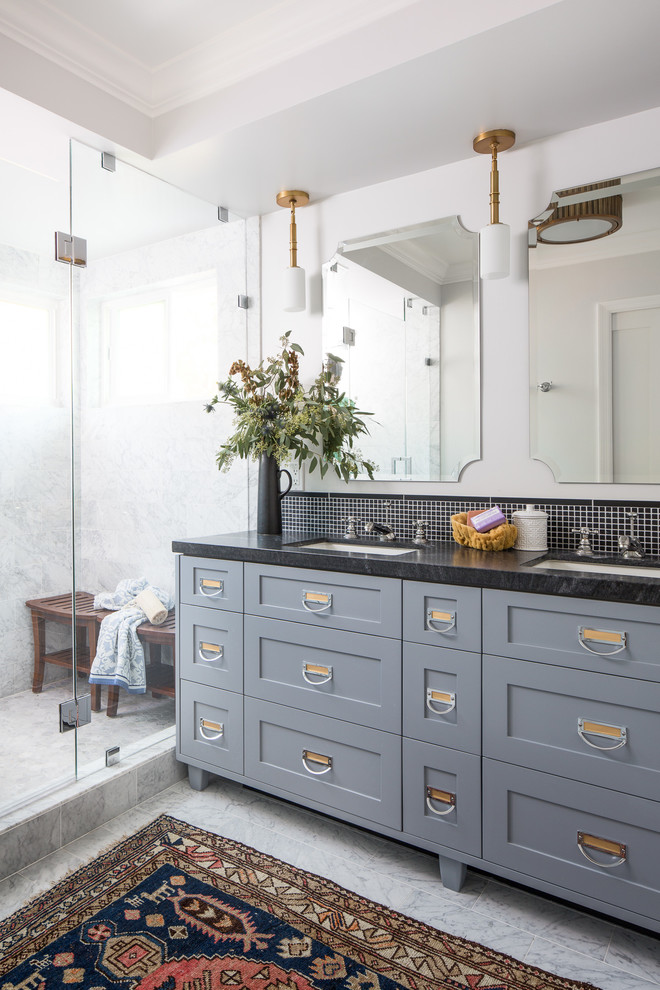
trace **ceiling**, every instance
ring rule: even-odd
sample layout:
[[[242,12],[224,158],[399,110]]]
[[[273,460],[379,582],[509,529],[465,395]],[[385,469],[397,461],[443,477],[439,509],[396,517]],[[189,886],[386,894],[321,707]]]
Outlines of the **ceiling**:
[[[659,0],[654,0],[575,0],[353,0],[171,0],[0,0],[0,86],[102,137],[106,149],[243,216],[274,211],[279,188],[307,188],[313,200],[471,157],[473,135],[492,126],[515,129],[518,148],[553,134],[660,106],[660,61],[657,57],[660,17]]]

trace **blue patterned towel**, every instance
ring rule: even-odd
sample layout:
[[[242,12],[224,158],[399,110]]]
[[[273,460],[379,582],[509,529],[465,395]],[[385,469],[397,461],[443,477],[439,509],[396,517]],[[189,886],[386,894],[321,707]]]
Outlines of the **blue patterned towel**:
[[[174,601],[168,593],[149,584],[145,577],[135,579],[125,579],[119,582],[115,592],[105,592],[94,596],[94,608],[114,610],[114,614],[105,617],[100,625],[96,654],[90,670],[89,683],[120,686],[132,693],[146,693],[146,677],[144,651],[136,629],[146,618],[144,611],[131,603],[140,592],[147,589],[154,593],[168,611],[174,607]]]

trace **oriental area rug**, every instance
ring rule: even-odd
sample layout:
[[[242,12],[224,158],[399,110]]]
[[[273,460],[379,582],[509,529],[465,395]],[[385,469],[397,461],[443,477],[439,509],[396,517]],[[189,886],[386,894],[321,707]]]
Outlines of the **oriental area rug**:
[[[469,941],[443,933],[258,851],[163,815],[59,883],[0,924],[0,986],[5,990],[55,990],[78,987],[82,990],[250,990],[587,990],[588,985],[552,976]]]

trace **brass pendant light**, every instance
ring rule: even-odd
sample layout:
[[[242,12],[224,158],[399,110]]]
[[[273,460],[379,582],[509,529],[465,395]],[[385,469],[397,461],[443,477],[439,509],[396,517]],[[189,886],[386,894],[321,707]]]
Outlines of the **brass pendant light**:
[[[278,206],[290,208],[291,212],[290,227],[290,266],[285,271],[283,289],[283,308],[285,312],[297,312],[304,311],[306,307],[305,280],[305,271],[297,265],[297,227],[295,217],[295,208],[306,206],[309,202],[309,193],[299,190],[283,190],[278,195],[276,201]]]
[[[497,157],[498,153],[510,149],[515,144],[515,133],[507,129],[494,129],[478,134],[473,141],[473,149],[480,154],[491,154],[490,192],[490,224],[480,230],[480,275],[482,279],[496,279],[508,276],[510,264],[510,226],[500,223],[499,214],[499,177]]]

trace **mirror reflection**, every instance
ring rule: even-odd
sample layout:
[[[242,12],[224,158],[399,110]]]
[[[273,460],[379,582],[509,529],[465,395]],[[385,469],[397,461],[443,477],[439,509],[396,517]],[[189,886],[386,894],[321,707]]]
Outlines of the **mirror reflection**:
[[[478,298],[478,234],[467,231],[455,216],[343,242],[324,268],[323,348],[326,362],[351,400],[361,409],[373,413],[369,422],[370,434],[360,445],[363,455],[377,464],[376,481],[457,481],[464,466],[480,456],[480,386]]]
[[[546,462],[559,482],[659,483],[660,479],[660,446],[657,431],[660,415],[660,392],[656,386],[660,355],[660,168],[555,192],[546,210],[529,222],[530,394],[531,456]]]

